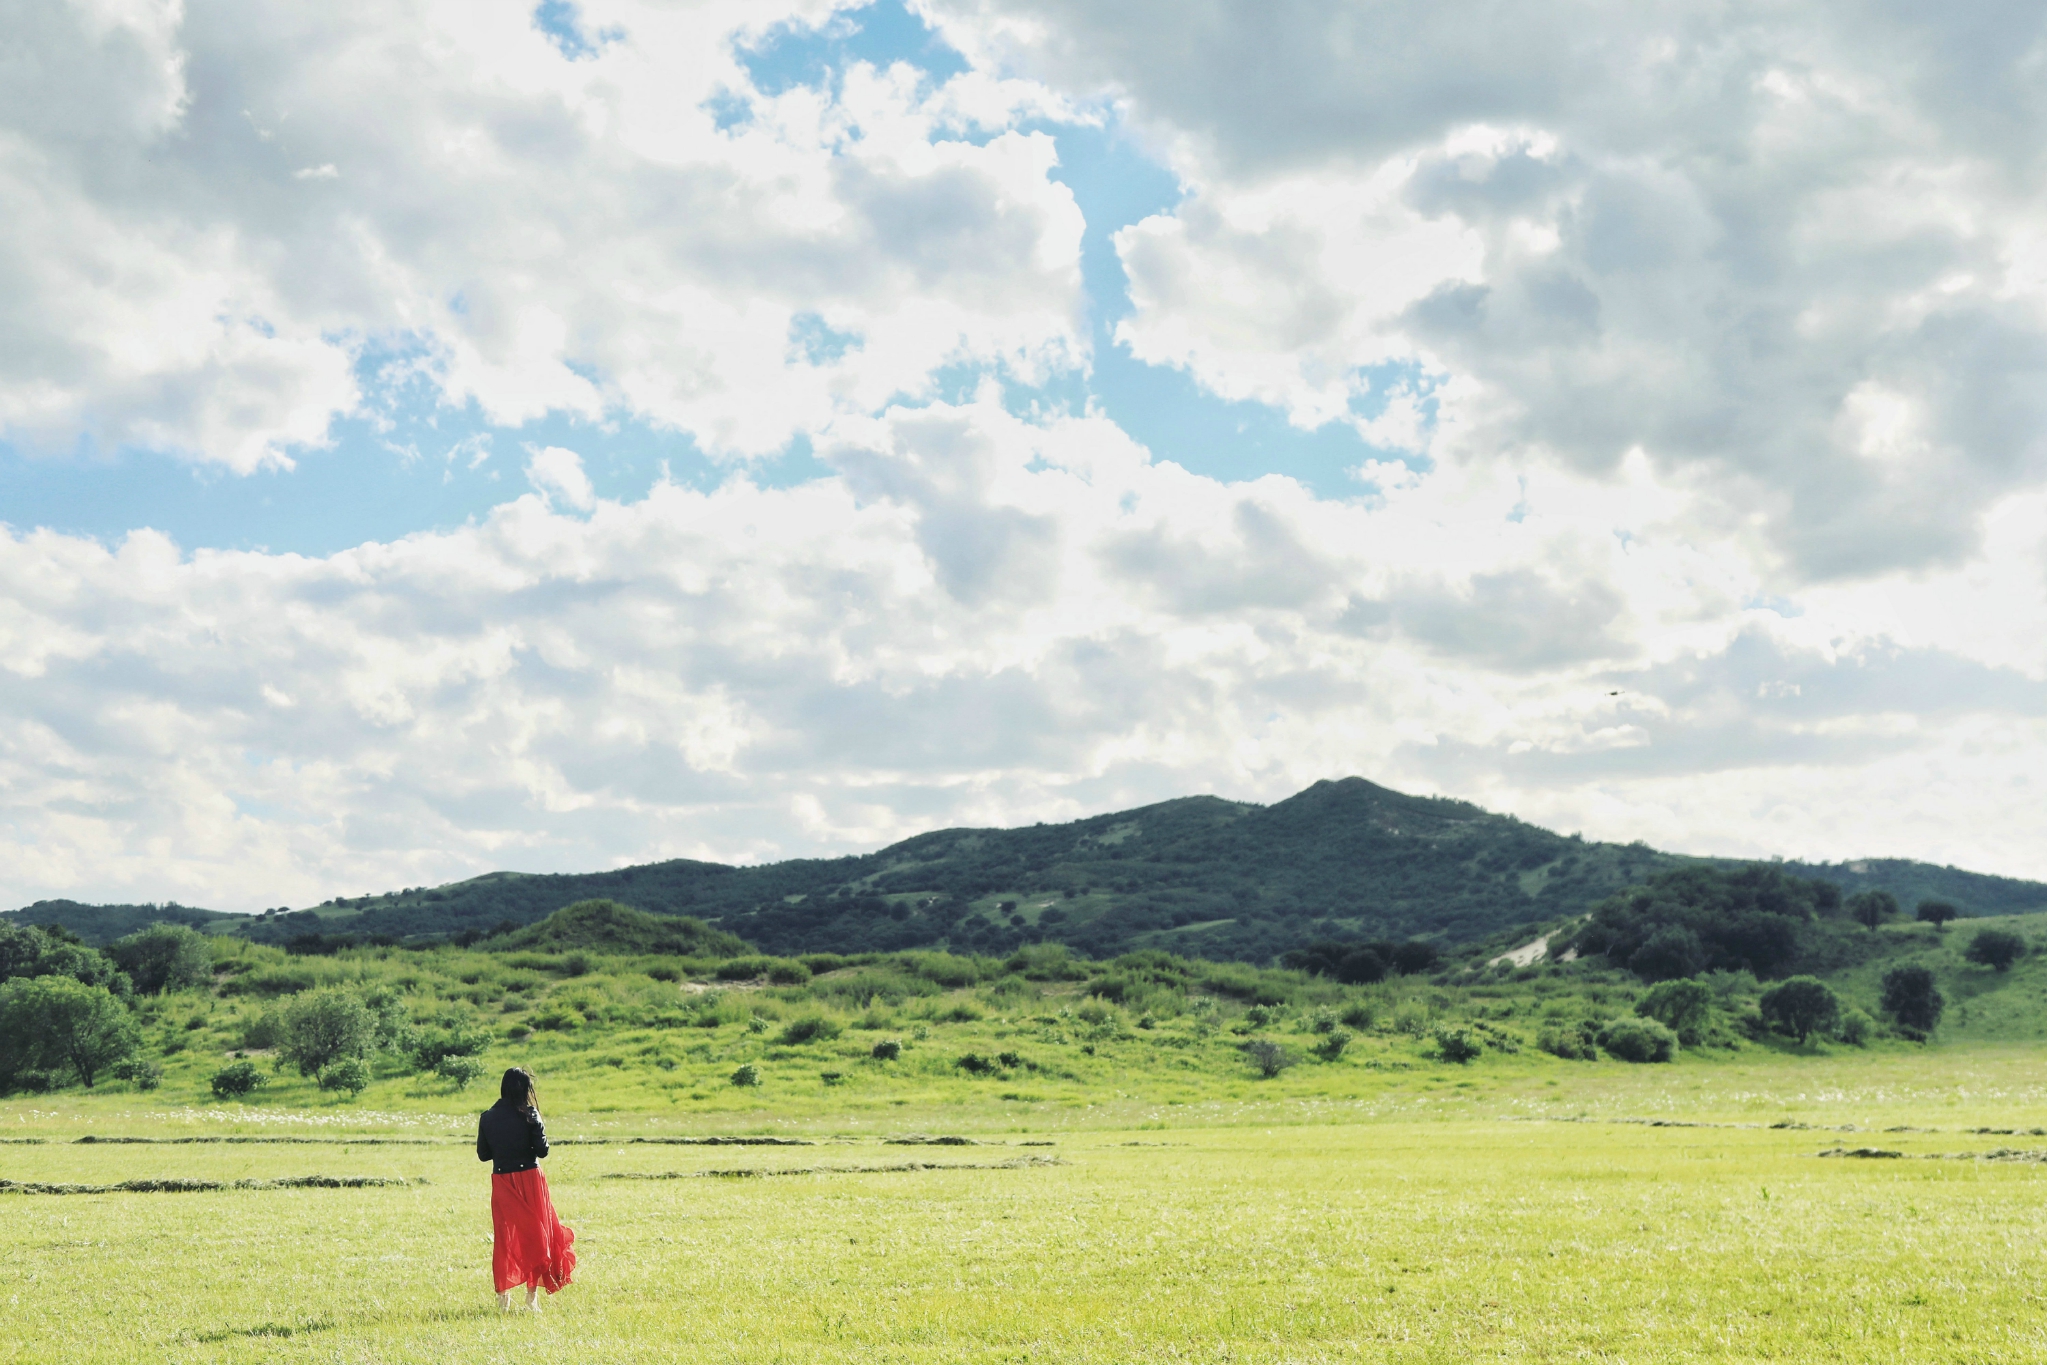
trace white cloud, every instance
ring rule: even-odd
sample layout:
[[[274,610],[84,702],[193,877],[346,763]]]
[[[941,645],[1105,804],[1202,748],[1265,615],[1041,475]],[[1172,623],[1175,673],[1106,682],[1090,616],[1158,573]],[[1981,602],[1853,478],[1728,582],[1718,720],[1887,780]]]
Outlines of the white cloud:
[[[1398,359],[1459,382],[1439,393],[1430,455],[1447,462],[1556,463],[1598,475],[1635,450],[1692,489],[1701,519],[1758,517],[1774,552],[1804,581],[1963,561],[1975,550],[1987,508],[2047,478],[2047,303],[2038,225],[2047,212],[2038,152],[2047,120],[2038,74],[2047,39],[2039,10],[2013,4],[1983,13],[1893,6],[1638,5],[1592,0],[1471,15],[1433,4],[1083,4],[1070,0],[931,0],[953,38],[985,63],[1044,80],[1071,96],[1115,99],[1171,159],[1191,192],[1179,206],[1118,236],[1136,307],[1118,333],[1140,357],[1184,367],[1216,394],[1274,402],[1305,426],[1350,419],[1361,367]],[[1371,439],[1411,440],[1416,424],[1398,411]]]
[[[733,457],[764,454],[848,411],[870,411],[952,362],[1007,363],[1022,375],[1080,363],[1079,218],[1067,189],[1049,180],[1051,139],[1010,126],[1058,104],[1038,87],[968,75],[935,89],[910,68],[854,68],[833,98],[800,86],[772,99],[754,92],[731,44],[783,21],[822,22],[830,9],[814,3],[671,6],[616,0],[581,6],[586,29],[620,35],[573,62],[533,25],[528,7],[443,1],[284,9],[250,2],[67,9],[47,0],[9,0],[0,17],[31,62],[0,85],[0,439],[64,452],[82,435],[108,446],[139,442],[245,472],[326,440],[331,420],[360,406],[352,368],[377,344],[424,351],[445,400],[511,425],[551,412],[633,415]],[[852,341],[835,355],[792,354],[792,328],[815,317]],[[750,103],[752,118],[720,131],[718,99]]]
[[[544,494],[558,496],[571,507],[586,511],[595,507],[596,495],[578,454],[565,448],[549,446],[533,452],[526,466],[526,474],[533,486]]]
[[[15,721],[0,745],[0,896],[152,897],[247,908],[452,878],[494,867],[581,868],[659,856],[768,857],[859,848],[941,824],[1059,818],[1196,791],[1274,799],[1321,777],[1357,771],[1406,789],[1451,791],[1563,826],[1705,850],[1850,856],[1879,849],[2045,876],[2031,817],[2029,757],[2047,737],[2037,643],[1994,665],[1949,647],[1950,623],[1864,588],[1824,589],[1827,622],[1752,606],[1759,579],[1665,514],[1684,505],[1641,464],[1618,490],[1585,478],[1391,482],[1376,504],[1330,504],[1279,478],[1228,486],[1152,461],[1099,416],[1025,424],[988,392],[975,406],[904,409],[844,428],[827,454],[846,474],[792,489],[658,487],[646,500],[562,516],[528,495],[469,528],[313,557],[178,550],[151,532],[114,548],[43,532],[0,538],[0,704]],[[2041,520],[2015,508],[1988,570],[2024,588],[2009,634],[2043,639]],[[569,452],[540,451],[533,464],[572,484]],[[1966,585],[1928,578],[1928,603]]]

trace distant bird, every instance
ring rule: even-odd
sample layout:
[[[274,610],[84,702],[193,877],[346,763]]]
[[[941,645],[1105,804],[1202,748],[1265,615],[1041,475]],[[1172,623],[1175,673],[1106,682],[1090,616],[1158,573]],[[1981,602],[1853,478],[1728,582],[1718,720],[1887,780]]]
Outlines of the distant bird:
[[[1622,695],[1621,691],[1610,691],[1607,695],[1611,697]]]

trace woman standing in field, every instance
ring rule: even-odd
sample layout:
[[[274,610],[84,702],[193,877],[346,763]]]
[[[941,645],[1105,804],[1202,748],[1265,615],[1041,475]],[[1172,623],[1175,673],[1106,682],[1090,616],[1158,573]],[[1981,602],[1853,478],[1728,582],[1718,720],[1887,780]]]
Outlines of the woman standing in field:
[[[511,1309],[511,1288],[522,1283],[527,1287],[526,1307],[537,1312],[540,1287],[552,1294],[570,1283],[576,1262],[573,1231],[559,1221],[538,1163],[549,1151],[532,1075],[525,1068],[515,1067],[504,1072],[499,1102],[481,1115],[477,1143],[478,1160],[492,1161],[493,1276],[500,1310]]]

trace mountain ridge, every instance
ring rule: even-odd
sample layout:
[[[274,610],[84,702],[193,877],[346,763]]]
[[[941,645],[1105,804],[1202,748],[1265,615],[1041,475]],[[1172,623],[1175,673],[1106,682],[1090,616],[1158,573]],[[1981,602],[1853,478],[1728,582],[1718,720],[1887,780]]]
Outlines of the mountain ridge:
[[[202,924],[273,944],[323,937],[473,937],[537,922],[569,903],[604,898],[653,914],[697,917],[768,952],[883,951],[922,948],[1000,954],[1037,939],[1062,942],[1092,957],[1156,947],[1198,957],[1263,961],[1316,940],[1424,937],[1450,947],[1555,924],[1658,872],[1698,863],[1733,866],[1762,860],[1699,857],[1561,835],[1455,798],[1412,796],[1352,776],[1319,782],[1270,806],[1195,795],[1051,825],[931,830],[867,854],[741,866],[681,859],[592,873],[538,874],[495,872],[442,886],[330,901],[311,908]],[[1899,859],[1866,859],[1836,864],[1785,862],[1786,873],[1834,882],[1846,892],[1886,888],[1908,907],[1925,898],[1947,899],[1977,916],[2047,911],[2047,885]],[[139,926],[154,907],[90,907],[71,902],[41,902],[0,918],[39,923],[38,912],[100,942]],[[221,913],[163,906],[187,916],[219,917]]]

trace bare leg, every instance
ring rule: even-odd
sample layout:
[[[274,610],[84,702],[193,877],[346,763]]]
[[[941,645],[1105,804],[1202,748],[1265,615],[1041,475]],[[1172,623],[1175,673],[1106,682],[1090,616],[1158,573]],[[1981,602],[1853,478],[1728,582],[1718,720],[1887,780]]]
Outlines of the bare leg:
[[[507,1291],[497,1293],[497,1304],[500,1311],[509,1311],[512,1305],[511,1294]]]
[[[540,1307],[538,1298],[539,1292],[539,1285],[528,1285],[526,1306],[529,1311],[538,1312]]]

